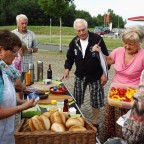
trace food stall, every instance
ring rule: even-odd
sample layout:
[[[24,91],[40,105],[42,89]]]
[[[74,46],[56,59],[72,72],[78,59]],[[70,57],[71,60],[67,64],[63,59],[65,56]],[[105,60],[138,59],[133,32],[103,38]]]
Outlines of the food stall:
[[[15,143],[18,144],[30,143],[33,144],[37,143],[38,144],[47,144],[45,143],[52,144],[85,144],[89,143],[94,144],[101,144],[96,136],[96,128],[91,124],[87,121],[75,102],[75,98],[73,96],[67,88],[65,84],[61,82],[56,80],[52,80],[51,82],[47,84],[43,81],[44,82],[37,82],[30,86],[31,89],[35,88],[43,92],[45,92],[45,94],[48,94],[48,97],[39,100],[37,105],[33,108],[26,110],[21,113],[21,119],[20,124],[17,129],[16,129],[14,134],[15,138]],[[75,113],[71,112],[71,118],[75,118],[74,119],[83,117],[84,119],[84,125],[85,131],[68,131],[69,127],[66,127],[66,130],[61,132],[55,132],[49,129],[50,130],[42,130],[30,131],[29,125],[29,121],[36,115],[40,116],[42,115],[49,110],[50,104],[53,99],[57,100],[57,105],[60,107],[59,111],[62,112],[63,104],[64,99],[68,99],[69,104],[69,108],[73,108],[75,109]],[[53,91],[54,88],[59,86],[62,87],[64,86],[66,88],[65,91],[57,91],[59,92]],[[25,94],[26,99],[28,94]],[[67,125],[66,123],[65,126]]]

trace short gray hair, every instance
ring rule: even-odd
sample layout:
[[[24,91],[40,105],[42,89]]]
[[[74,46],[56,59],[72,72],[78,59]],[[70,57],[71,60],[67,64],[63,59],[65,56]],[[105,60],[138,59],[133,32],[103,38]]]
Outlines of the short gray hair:
[[[76,23],[83,23],[87,28],[88,26],[88,25],[87,21],[83,19],[77,18],[74,22],[73,26],[75,30],[76,28]]]
[[[23,14],[20,14],[16,16],[16,22],[18,23],[21,18],[26,19],[28,23],[28,17],[27,16]]]
[[[136,26],[130,27],[129,27],[125,29],[122,36],[122,40],[125,42],[128,41],[132,41],[138,43],[136,44],[140,44],[143,43],[144,39],[144,27],[139,25]]]

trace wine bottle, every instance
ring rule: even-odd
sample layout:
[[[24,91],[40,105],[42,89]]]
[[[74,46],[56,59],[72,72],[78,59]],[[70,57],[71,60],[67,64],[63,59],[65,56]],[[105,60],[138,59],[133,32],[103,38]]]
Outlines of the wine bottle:
[[[49,64],[49,67],[47,71],[47,79],[52,79],[52,73],[51,64]]]

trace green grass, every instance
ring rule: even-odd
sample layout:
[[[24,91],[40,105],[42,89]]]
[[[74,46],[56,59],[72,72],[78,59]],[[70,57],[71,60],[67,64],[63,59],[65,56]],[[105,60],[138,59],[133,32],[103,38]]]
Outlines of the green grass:
[[[60,41],[60,36],[59,38],[60,32],[60,27],[58,26],[52,26],[51,29],[51,33],[52,37],[51,38],[51,42],[50,39],[50,26],[28,26],[28,30],[29,29],[35,33],[37,35],[46,35],[49,37],[37,38],[39,44],[52,44],[59,45]],[[62,27],[62,45],[68,46],[70,42],[76,34],[75,33],[75,29],[74,31],[73,27]],[[103,38],[108,49],[114,49],[118,47],[123,46],[122,40],[118,39],[104,38]],[[15,25],[13,26],[0,26],[0,29],[7,29],[12,30],[18,27]],[[89,31],[93,31],[95,29],[93,28],[89,28]],[[143,50],[144,48],[144,43],[142,46]]]

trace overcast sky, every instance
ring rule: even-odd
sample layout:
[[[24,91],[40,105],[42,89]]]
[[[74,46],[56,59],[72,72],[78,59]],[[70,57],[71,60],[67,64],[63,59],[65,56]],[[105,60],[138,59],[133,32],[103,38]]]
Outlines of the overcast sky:
[[[128,18],[133,17],[140,16],[144,16],[144,0],[74,0],[75,5],[77,10],[83,10],[88,11],[91,15],[92,16],[97,16],[99,14],[103,15],[104,13],[108,11],[108,9],[114,10],[112,11],[117,15],[121,16],[123,19],[124,21],[126,18],[127,22],[126,27],[141,24],[139,25],[144,25],[144,21],[142,22],[131,21],[127,20]]]

